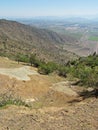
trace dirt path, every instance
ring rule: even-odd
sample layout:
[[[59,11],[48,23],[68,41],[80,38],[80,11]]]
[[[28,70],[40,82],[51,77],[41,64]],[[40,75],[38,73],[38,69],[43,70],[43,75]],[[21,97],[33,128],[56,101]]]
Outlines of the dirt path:
[[[6,68],[0,68],[0,74],[9,76],[11,78],[15,78],[19,80],[23,80],[26,81],[30,80],[29,74],[30,75],[38,75],[38,74],[35,70],[31,70],[29,66],[22,66],[24,67],[16,68],[8,68],[10,69]]]

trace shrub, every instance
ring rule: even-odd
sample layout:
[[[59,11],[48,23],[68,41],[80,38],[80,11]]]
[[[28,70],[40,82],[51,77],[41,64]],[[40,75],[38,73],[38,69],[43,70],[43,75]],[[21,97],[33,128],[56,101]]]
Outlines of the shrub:
[[[53,72],[57,69],[57,65],[56,64],[52,62],[47,62],[49,63],[44,63],[40,64],[38,71],[39,73],[44,74],[48,74]]]
[[[91,55],[85,58],[81,58],[80,61],[79,59],[76,65],[71,67],[70,68],[71,71],[70,72],[73,76],[74,77],[79,78],[77,79],[81,79],[80,80],[81,85],[85,85],[91,87],[96,87],[94,88],[98,87],[98,55]]]
[[[69,68],[65,66],[59,66],[58,71],[59,76],[67,77],[67,73],[69,72]]]
[[[43,62],[37,59],[35,54],[31,54],[29,60],[29,61],[32,67],[33,64],[35,67],[39,67],[42,63]]]
[[[29,58],[28,55],[20,54],[20,53],[16,55],[16,61],[20,62],[24,62],[28,63],[29,62]]]

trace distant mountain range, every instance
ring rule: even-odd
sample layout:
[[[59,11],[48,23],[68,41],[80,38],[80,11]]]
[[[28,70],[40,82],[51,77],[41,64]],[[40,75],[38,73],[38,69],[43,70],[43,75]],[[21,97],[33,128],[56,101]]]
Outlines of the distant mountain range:
[[[71,23],[77,22],[82,23],[95,21],[96,22],[97,21],[98,23],[98,15],[93,16],[91,15],[87,16],[60,16],[62,17],[58,16],[59,17],[53,16],[49,16],[39,17],[25,18],[9,18],[11,19],[22,23],[29,24],[36,23],[40,21],[47,22],[55,22],[53,21],[60,22],[73,22]]]
[[[67,38],[60,35],[55,32],[44,29],[40,29],[35,27],[30,27],[32,26],[22,24],[15,21],[10,21],[2,19],[1,21],[0,19],[0,54],[3,54],[9,56],[15,55],[18,53],[28,54],[33,53],[37,55],[40,59],[43,59],[47,61],[55,61],[59,63],[63,62],[67,62],[69,60],[77,57],[75,54],[70,52],[66,50],[63,50],[62,47],[65,42],[67,42],[69,41],[67,40],[71,38],[66,39]]]

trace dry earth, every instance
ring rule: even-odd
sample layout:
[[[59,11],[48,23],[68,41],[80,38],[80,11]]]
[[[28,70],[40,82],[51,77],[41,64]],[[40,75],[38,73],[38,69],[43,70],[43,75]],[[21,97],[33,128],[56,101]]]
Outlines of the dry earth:
[[[89,99],[85,101],[87,102],[82,102],[71,106],[61,107],[53,107],[37,109],[30,109],[22,107],[11,106],[4,109],[0,110],[0,130],[98,130],[98,99]]]
[[[81,100],[78,96],[76,89],[78,89],[78,86],[77,88],[70,85],[70,82],[66,81],[66,79],[60,77],[54,74],[47,76],[38,74],[36,68],[30,67],[25,66],[20,63],[19,65],[15,62],[5,58],[0,58],[0,96],[3,95],[11,96],[14,98],[18,98],[24,101],[32,106],[32,107],[28,108],[24,106],[6,105],[8,106],[2,107],[1,106],[0,113],[0,130],[98,130],[98,99],[94,98],[90,98],[83,100]]]

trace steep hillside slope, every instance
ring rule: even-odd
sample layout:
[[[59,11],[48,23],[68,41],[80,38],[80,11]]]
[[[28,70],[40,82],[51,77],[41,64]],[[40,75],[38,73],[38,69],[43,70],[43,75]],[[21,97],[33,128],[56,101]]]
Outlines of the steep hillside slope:
[[[0,53],[2,53],[8,55],[20,53],[20,52],[25,54],[36,53],[39,58],[47,60],[53,60],[59,62],[64,61],[64,62],[74,57],[77,57],[74,54],[69,52],[65,50],[63,52],[62,47],[62,45],[67,41],[62,36],[58,35],[58,34],[48,30],[35,28],[36,27],[31,27],[27,25],[24,25],[14,21],[0,20]]]

